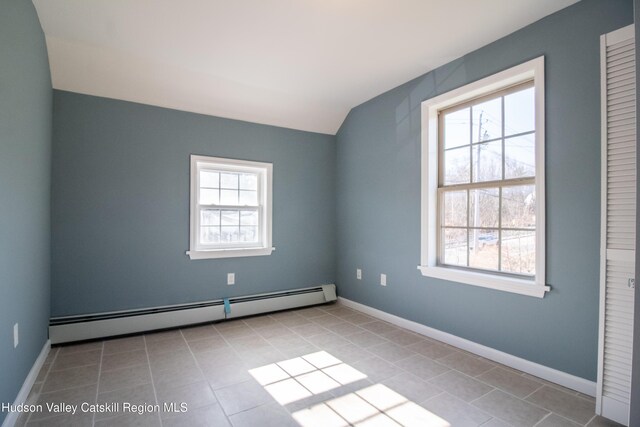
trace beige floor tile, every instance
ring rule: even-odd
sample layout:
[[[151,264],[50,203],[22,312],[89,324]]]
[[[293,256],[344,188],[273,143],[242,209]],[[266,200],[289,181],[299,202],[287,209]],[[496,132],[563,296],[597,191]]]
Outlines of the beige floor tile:
[[[512,425],[505,422],[497,418],[492,418],[492,419],[482,425],[481,427],[512,427]]]
[[[285,409],[278,404],[267,404],[242,412],[236,414],[229,417],[233,427],[254,427],[258,426],[263,427],[298,427],[299,425]]]
[[[201,381],[195,383],[177,387],[172,387],[168,386],[162,387],[158,387],[156,391],[157,393],[158,404],[161,406],[173,403],[179,407],[184,402],[189,410],[215,404],[217,401],[207,381]],[[165,418],[171,417],[172,413],[163,413],[160,417]]]
[[[359,346],[350,343],[344,346],[331,350],[331,354],[346,363],[353,363],[365,359],[372,357],[374,354]]]
[[[370,358],[361,360],[350,365],[363,373],[373,382],[378,382],[396,375],[399,373],[398,367],[387,361],[376,356]]]
[[[163,419],[163,427],[206,427],[210,426],[221,427],[230,427],[231,425],[228,420],[219,404],[216,404],[188,411],[169,418]]]
[[[78,387],[97,383],[98,379],[99,365],[92,365],[52,372],[50,372],[43,386],[42,391],[44,393],[62,389]]]
[[[456,371],[450,371],[429,380],[429,383],[434,385],[451,394],[465,401],[470,402],[492,391],[494,388],[469,376]]]
[[[408,348],[424,356],[435,360],[441,358],[449,356],[457,351],[452,347],[438,343],[428,340],[424,340],[410,345],[409,344]]]
[[[414,375],[406,372],[403,372],[380,382],[392,390],[400,394],[409,400],[418,403],[422,402],[443,392],[443,390],[432,384],[426,382]]]
[[[42,405],[43,411],[41,412],[35,412],[31,414],[29,421],[33,421],[59,415],[65,415],[53,407],[49,408],[48,404],[59,404],[61,403],[73,405],[81,405],[84,401],[90,404],[95,402],[97,387],[94,383],[94,385],[66,389],[48,393],[43,393],[38,396],[37,403],[38,405]]]
[[[153,354],[157,354],[173,352],[188,349],[187,342],[182,338],[181,334],[177,336],[168,337],[165,339],[156,341],[154,340],[149,341],[148,338],[146,344],[147,351],[150,355]]]
[[[136,366],[101,372],[99,386],[98,388],[100,393],[111,391],[123,388],[133,387],[139,385],[151,383],[151,375],[147,366],[141,365],[140,367]]]
[[[545,386],[526,398],[526,400],[578,423],[583,425],[590,421],[595,414],[595,406],[592,401],[581,398],[574,394],[569,394],[555,388]]]
[[[122,414],[112,418],[96,420],[95,427],[150,427],[161,426],[161,425],[158,413],[146,413],[144,414],[128,413],[126,414]]]
[[[536,427],[579,427],[580,425],[558,415],[552,413],[536,425]]]
[[[221,336],[213,326],[212,324],[206,324],[204,325],[194,326],[186,328],[182,328],[181,331],[184,338],[187,342],[200,340],[203,339],[221,339]]]
[[[193,367],[195,363],[195,360],[191,352],[187,349],[182,349],[175,352],[153,354],[149,354],[149,360],[152,372],[157,372],[172,369],[178,369],[183,367],[188,368]]]
[[[412,356],[416,354],[413,350],[403,347],[395,343],[389,342],[384,343],[373,346],[369,347],[368,346],[367,350],[376,355],[390,362],[397,362],[401,360]]]
[[[355,312],[354,313],[343,317],[343,320],[347,321],[356,325],[360,325],[365,323],[369,323],[376,320],[368,316]]]
[[[374,333],[381,334],[390,332],[395,331],[399,331],[400,329],[388,323],[376,320],[372,322],[366,323],[359,325],[362,328]]]
[[[315,323],[310,323],[305,325],[293,326],[290,329],[294,332],[304,338],[323,333],[327,333],[327,329]]]
[[[195,364],[192,368],[186,368],[182,367],[178,369],[172,369],[156,372],[153,373],[153,380],[154,386],[158,389],[169,387],[178,387],[206,380],[200,368]]]
[[[499,390],[495,390],[473,402],[473,405],[496,417],[514,425],[525,427],[534,425],[548,415],[549,411],[547,411]]]
[[[205,338],[197,340],[193,340],[188,342],[188,346],[193,353],[198,353],[210,351],[217,351],[225,349],[229,347],[229,344],[220,336],[217,337]]]
[[[148,360],[147,353],[144,349],[135,350],[126,352],[103,355],[102,360],[102,371],[106,371],[134,366],[139,366],[141,365],[148,366]]]
[[[321,334],[306,338],[310,343],[319,347],[329,350],[345,345],[349,344],[351,342],[344,338],[339,335],[332,332],[329,332]]]
[[[496,367],[477,377],[481,381],[521,398],[524,398],[543,386],[542,384],[529,378],[527,378],[511,370],[507,370],[500,367]]]
[[[484,359],[479,358],[468,353],[458,351],[448,356],[438,359],[439,362],[445,365],[471,376],[477,376],[488,371],[496,366],[495,364]]]
[[[236,363],[223,366],[218,368],[212,367],[211,369],[203,370],[206,379],[209,383],[212,389],[215,390],[250,380],[253,379],[249,372],[249,368],[240,363]]]
[[[79,367],[99,364],[102,353],[102,349],[100,349],[87,351],[61,354],[56,358],[52,366],[52,371],[56,371]]]
[[[274,402],[272,396],[261,386],[253,380],[252,380],[215,390],[215,395],[224,411],[229,416],[268,403]]]
[[[384,338],[398,345],[405,346],[418,343],[423,341],[423,338],[416,334],[415,333],[403,331],[393,331],[379,334]]]
[[[587,427],[622,427],[622,425],[618,423],[600,416],[595,416],[587,425]]]
[[[410,373],[419,377],[424,380],[428,380],[444,373],[450,370],[450,368],[424,356],[416,354],[416,355],[410,357],[399,361],[394,364]]]
[[[68,344],[64,344],[58,347],[58,355],[80,352],[96,350],[101,350],[103,345],[102,341],[89,341],[87,342],[74,343]]]
[[[241,352],[246,351],[255,351],[260,350],[271,349],[274,347],[267,340],[261,337],[257,336],[253,336],[249,337],[244,337],[232,340],[229,340],[230,345],[233,349],[233,350]],[[296,340],[298,337],[292,333]]]
[[[347,339],[355,344],[366,348],[369,347],[389,342],[389,341],[379,335],[373,333],[369,331],[365,331],[355,334],[346,336],[346,340]]]
[[[308,319],[312,322],[320,325],[324,327],[326,327],[346,322],[344,320],[336,316],[334,316],[330,314],[324,314],[324,315]]]
[[[289,328],[281,324],[277,323],[276,325],[271,325],[258,329],[254,330],[263,338],[269,339],[276,337],[288,336],[292,333],[292,329]]]
[[[303,309],[297,311],[298,314],[304,317],[309,318],[317,317],[321,316],[325,314],[325,311],[319,309],[319,308],[315,307],[312,307]]]
[[[74,415],[68,415],[66,414],[38,420],[30,420],[26,425],[29,427],[91,427],[93,424],[93,415],[86,413],[77,413]]]
[[[109,339],[104,341],[104,355],[123,352],[127,352],[137,350],[141,350],[145,349],[145,345],[144,336],[140,335],[133,336],[120,338]]]
[[[422,407],[446,421],[452,426],[459,427],[477,427],[488,421],[492,418],[489,414],[447,393],[442,393],[422,403]]]
[[[95,414],[95,419],[97,420],[115,417],[127,413],[124,406],[125,403],[136,405],[155,405],[157,402],[152,384],[145,384],[141,385],[107,392],[98,394],[97,404],[102,404],[109,408],[109,411]],[[106,406],[114,403],[120,404],[117,406]],[[111,409],[117,409],[117,412],[112,412]]]
[[[183,337],[179,329],[167,329],[169,330],[156,331],[145,334],[144,337],[146,344],[154,343],[167,340],[173,340],[178,339]]]

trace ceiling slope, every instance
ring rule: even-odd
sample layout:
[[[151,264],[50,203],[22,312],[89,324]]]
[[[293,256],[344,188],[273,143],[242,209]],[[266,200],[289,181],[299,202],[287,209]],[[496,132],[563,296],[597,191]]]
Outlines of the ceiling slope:
[[[381,93],[474,50],[571,4],[575,0],[235,0],[34,0],[47,40],[54,88],[63,90],[308,131],[334,134],[351,108]]]

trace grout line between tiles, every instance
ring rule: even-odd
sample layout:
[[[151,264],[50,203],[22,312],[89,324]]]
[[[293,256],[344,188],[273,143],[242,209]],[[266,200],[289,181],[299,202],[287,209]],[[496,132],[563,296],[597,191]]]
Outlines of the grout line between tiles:
[[[98,403],[98,398],[100,387],[100,382],[102,371],[102,362],[104,354],[104,339],[101,343],[101,350],[100,359],[98,367],[98,374],[96,386],[95,400],[94,403]],[[95,426],[95,420],[96,414],[95,410],[92,416],[92,426]]]
[[[146,335],[142,335],[144,343],[145,355],[146,353],[147,361],[147,366],[149,371],[151,382],[152,388],[154,395],[155,403],[158,404],[157,392],[156,390],[155,383],[152,372],[151,367],[150,359],[148,350],[147,345]],[[160,422],[160,426],[162,427],[163,425],[162,417],[158,414],[158,417]]]

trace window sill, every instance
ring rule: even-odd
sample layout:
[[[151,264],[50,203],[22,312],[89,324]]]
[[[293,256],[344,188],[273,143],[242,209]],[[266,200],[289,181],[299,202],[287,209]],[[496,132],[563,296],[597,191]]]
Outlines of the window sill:
[[[191,260],[210,259],[224,258],[241,257],[264,256],[270,255],[275,249],[273,246],[268,248],[254,248],[246,249],[242,248],[234,249],[221,249],[211,250],[187,251],[186,253]]]
[[[550,287],[543,284],[539,284],[533,281],[515,278],[454,269],[434,266],[417,266],[423,276],[431,277],[460,283],[520,294],[539,298],[543,298],[546,292],[550,291]]]

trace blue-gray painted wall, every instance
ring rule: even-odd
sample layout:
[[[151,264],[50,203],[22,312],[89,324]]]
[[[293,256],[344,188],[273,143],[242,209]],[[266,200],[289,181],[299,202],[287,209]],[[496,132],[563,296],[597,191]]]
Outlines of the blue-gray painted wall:
[[[57,316],[183,303],[332,283],[335,277],[335,137],[189,113],[55,90],[54,96],[53,180],[52,191],[52,315]],[[235,158],[273,163],[273,244],[277,249],[269,256],[207,260],[190,260],[185,254],[189,244],[189,154]],[[236,286],[226,286],[226,275],[229,271],[236,273]]]
[[[600,221],[600,90],[599,35],[632,23],[632,0],[584,0],[358,106],[351,111],[337,135],[337,285],[341,296],[520,357],[594,381],[597,370]],[[541,55],[546,59],[546,126],[547,282],[553,289],[542,299],[423,277],[417,269],[420,259],[420,103],[425,100]],[[379,273],[387,273],[388,287],[379,286]],[[363,268],[363,281],[356,280],[355,268]]]
[[[1,0],[0,5],[0,401],[13,403],[28,373],[47,340],[50,292],[50,222],[49,218],[52,90],[44,36],[35,10],[31,1],[17,0]],[[13,347],[13,323],[19,323],[20,342],[17,348]],[[0,424],[7,415],[0,412]]]

